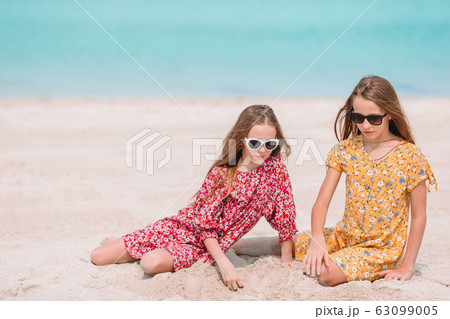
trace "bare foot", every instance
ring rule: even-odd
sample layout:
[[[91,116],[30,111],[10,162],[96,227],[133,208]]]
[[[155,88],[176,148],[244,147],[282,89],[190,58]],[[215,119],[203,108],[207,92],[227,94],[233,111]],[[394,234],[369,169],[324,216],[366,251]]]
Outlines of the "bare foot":
[[[108,236],[110,237],[107,237],[101,241],[101,246],[105,245],[112,241],[116,239],[116,238],[112,236]]]

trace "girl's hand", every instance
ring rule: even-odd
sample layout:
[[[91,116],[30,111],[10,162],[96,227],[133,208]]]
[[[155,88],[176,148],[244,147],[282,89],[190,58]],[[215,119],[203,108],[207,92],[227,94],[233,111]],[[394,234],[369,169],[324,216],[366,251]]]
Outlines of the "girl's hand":
[[[306,254],[303,263],[303,267],[307,275],[313,277],[320,275],[322,268],[322,262],[328,269],[330,266],[330,261],[325,242],[321,243],[317,243],[311,238],[311,245]]]
[[[384,277],[384,279],[388,281],[393,280],[409,280],[412,276],[413,271],[411,270],[400,267],[399,269],[395,270],[386,270],[379,273],[379,276]]]
[[[225,284],[230,290],[234,290],[235,291],[243,287],[243,284],[238,275],[236,270],[234,266],[231,262],[227,262],[219,266],[220,270],[221,270],[222,278]]]
[[[208,251],[214,259],[218,266],[221,272],[222,278],[226,286],[230,289],[236,290],[243,287],[243,285],[238,275],[234,266],[230,261],[225,255],[220,246],[216,238],[207,238],[203,241]]]

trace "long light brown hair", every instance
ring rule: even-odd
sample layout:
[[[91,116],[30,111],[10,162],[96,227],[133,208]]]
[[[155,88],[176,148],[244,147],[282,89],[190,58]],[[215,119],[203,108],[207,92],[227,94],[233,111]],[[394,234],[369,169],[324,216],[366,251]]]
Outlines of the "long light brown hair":
[[[361,97],[374,103],[392,117],[389,123],[389,131],[393,134],[415,145],[415,142],[410,127],[409,123],[401,106],[397,95],[393,87],[390,82],[383,78],[378,76],[366,76],[360,80],[347,100],[345,104],[339,111],[336,118],[334,127],[335,135],[339,141],[361,134],[360,130],[357,127],[356,123],[352,122],[350,116],[349,112],[353,111],[353,99],[357,96]]]
[[[208,173],[218,166],[227,167],[225,174],[218,183],[211,188],[209,194],[213,194],[219,187],[220,189],[227,180],[228,184],[228,195],[230,191],[237,174],[238,163],[243,155],[244,139],[255,125],[262,124],[267,124],[273,126],[276,130],[276,138],[279,139],[279,146],[271,152],[270,156],[287,158],[291,153],[291,149],[285,138],[278,120],[272,108],[266,105],[251,105],[243,110],[239,116],[236,122],[223,141],[221,148],[222,149],[218,159],[213,163]],[[198,192],[192,197],[195,198]]]

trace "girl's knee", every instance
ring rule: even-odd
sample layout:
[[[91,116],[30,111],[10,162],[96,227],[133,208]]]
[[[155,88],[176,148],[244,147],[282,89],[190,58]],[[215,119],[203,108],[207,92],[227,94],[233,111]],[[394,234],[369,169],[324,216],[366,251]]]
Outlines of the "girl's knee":
[[[155,275],[159,273],[168,272],[173,271],[173,263],[172,258],[167,252],[167,255],[155,252],[156,253],[148,253],[144,255],[140,262],[141,269],[147,274],[151,275]]]
[[[320,285],[328,287],[333,287],[346,282],[346,277],[342,274],[338,272],[341,270],[338,270],[333,272],[328,272],[324,271],[320,273],[321,274],[317,276],[317,279]]]
[[[316,277],[320,285],[327,287],[333,287],[331,279],[330,281],[330,276],[324,273],[322,273]]]
[[[102,265],[106,264],[105,258],[101,248],[103,247],[98,247],[91,252],[91,262],[96,265]]]
[[[156,268],[158,268],[159,263],[157,259],[158,258],[142,258],[140,262],[140,266],[144,273],[151,275],[153,275],[157,272],[155,272]]]

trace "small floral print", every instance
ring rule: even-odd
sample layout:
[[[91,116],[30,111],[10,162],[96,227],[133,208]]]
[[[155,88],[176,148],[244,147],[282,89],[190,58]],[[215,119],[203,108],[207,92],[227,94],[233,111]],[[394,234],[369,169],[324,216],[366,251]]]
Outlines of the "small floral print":
[[[139,259],[146,253],[157,248],[162,248],[168,251],[174,259],[174,271],[190,266],[200,258],[205,257],[205,261],[211,264],[215,262],[202,242],[207,238],[216,238],[224,253],[240,238],[253,228],[263,216],[279,234],[279,241],[289,240],[297,231],[295,223],[296,214],[291,184],[285,163],[278,157],[269,156],[264,163],[256,169],[249,172],[238,172],[229,195],[227,180],[211,195],[211,190],[222,180],[226,173],[227,167],[216,167],[209,172],[193,203],[179,211],[177,215],[159,220],[144,228],[123,236],[125,245],[131,256]]]
[[[325,228],[324,233],[329,255],[334,260],[339,260],[338,264],[346,277],[347,281],[366,279],[374,280],[379,278],[378,273],[383,270],[398,268],[407,242],[410,201],[409,193],[420,181],[427,180],[429,185],[437,184],[428,162],[417,146],[402,140],[396,148],[391,153],[375,163],[365,151],[361,134],[343,141],[334,146],[328,156],[327,165],[347,175],[346,190],[346,202],[344,216],[335,227]],[[309,247],[308,245],[296,253],[296,258],[304,255]],[[304,241],[303,236],[310,236],[310,232],[297,236],[297,244]],[[355,272],[362,275],[357,276]]]

